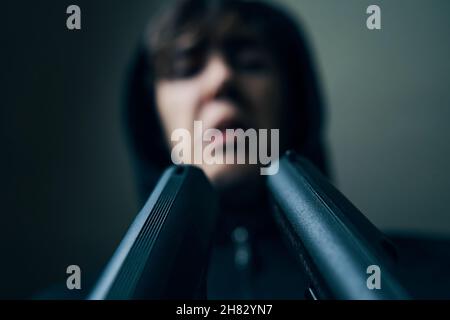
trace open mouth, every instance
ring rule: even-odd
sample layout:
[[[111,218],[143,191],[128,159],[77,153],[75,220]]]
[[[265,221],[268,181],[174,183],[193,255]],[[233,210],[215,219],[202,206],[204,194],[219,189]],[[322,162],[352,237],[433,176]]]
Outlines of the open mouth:
[[[225,143],[236,142],[237,137],[234,134],[236,130],[240,129],[244,131],[244,132],[249,128],[244,122],[236,118],[232,119],[228,119],[220,121],[214,128],[220,131],[221,131],[222,135],[221,138],[221,142]],[[227,130],[234,130],[228,136],[227,138]]]
[[[243,121],[235,120],[227,120],[229,121],[224,121],[219,124],[220,125],[215,126],[215,128],[223,132],[224,132],[228,129],[236,130],[238,129],[247,130],[248,127],[245,125]]]

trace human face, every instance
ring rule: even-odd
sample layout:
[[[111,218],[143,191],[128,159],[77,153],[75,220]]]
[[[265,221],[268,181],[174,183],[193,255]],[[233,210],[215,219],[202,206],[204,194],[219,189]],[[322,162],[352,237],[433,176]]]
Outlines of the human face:
[[[171,136],[175,129],[187,129],[194,137],[194,121],[202,121],[203,130],[214,128],[224,133],[226,129],[279,129],[281,125],[281,75],[275,60],[269,50],[263,46],[260,36],[239,24],[234,24],[221,38],[220,43],[210,44],[196,40],[194,36],[185,34],[176,40],[175,48],[176,54],[170,65],[171,77],[160,78],[156,82],[156,97],[157,107],[168,144],[173,147],[176,142],[171,141]],[[256,165],[229,164],[203,164],[199,165],[214,184],[219,186],[228,185],[258,172]],[[225,138],[217,143],[226,143]],[[204,143],[201,141],[193,141],[193,143]]]

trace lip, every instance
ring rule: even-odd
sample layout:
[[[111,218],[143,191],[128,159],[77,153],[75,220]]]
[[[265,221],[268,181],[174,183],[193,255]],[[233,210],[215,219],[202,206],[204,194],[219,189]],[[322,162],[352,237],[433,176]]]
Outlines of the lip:
[[[234,102],[224,99],[210,101],[203,106],[201,114],[199,116],[199,120],[203,121],[204,126],[202,130],[215,129],[219,130],[222,134],[221,139],[215,139],[216,142],[226,143],[226,129],[240,129],[247,130],[249,124],[242,111]]]
[[[212,126],[215,128],[223,132],[224,132],[228,129],[241,129],[246,130],[246,126],[245,126],[243,121],[237,117],[232,117],[230,118],[225,118],[218,121],[216,125]]]
[[[216,143],[220,143],[224,144],[229,143],[236,139],[230,139],[230,141],[229,142],[227,138],[226,131],[227,129],[231,129],[235,130],[237,129],[241,129],[245,131],[248,128],[242,118],[238,116],[226,116],[228,117],[223,117],[219,120],[214,123],[215,124],[209,127],[213,128],[221,131],[222,134],[220,139],[213,141]]]

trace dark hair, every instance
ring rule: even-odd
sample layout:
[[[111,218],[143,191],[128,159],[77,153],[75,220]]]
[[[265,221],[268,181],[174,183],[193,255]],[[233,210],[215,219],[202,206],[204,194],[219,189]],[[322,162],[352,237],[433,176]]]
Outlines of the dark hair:
[[[181,0],[174,3],[167,11],[152,22],[140,46],[131,73],[127,97],[127,122],[132,144],[137,157],[139,173],[144,193],[147,195],[154,183],[158,173],[171,163],[168,148],[163,136],[159,116],[156,109],[154,93],[155,71],[162,66],[160,57],[165,57],[175,38],[187,30],[195,29],[199,32],[207,32],[213,28],[224,14],[229,13],[237,14],[243,23],[256,30],[261,35],[266,46],[275,57],[284,77],[286,94],[284,112],[289,120],[286,130],[289,134],[288,146],[309,159],[326,174],[328,173],[322,142],[323,107],[310,53],[304,36],[300,28],[288,14],[279,8],[264,2],[237,0]]]

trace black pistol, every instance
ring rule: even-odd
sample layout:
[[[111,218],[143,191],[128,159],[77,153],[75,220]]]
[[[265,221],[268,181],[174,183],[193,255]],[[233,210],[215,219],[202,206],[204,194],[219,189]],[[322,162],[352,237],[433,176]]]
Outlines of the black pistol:
[[[211,241],[217,218],[218,208],[218,202],[215,192],[204,174],[200,169],[190,166],[173,166],[165,171],[148,200],[133,222],[88,298],[93,300],[116,299],[202,299],[206,297],[206,274],[207,264],[211,247]]]
[[[310,298],[319,299],[372,300],[410,299],[395,273],[395,262],[396,252],[391,242],[348,200],[309,162],[291,150],[278,162],[279,170],[275,175],[269,176],[267,181],[274,207],[275,217],[294,254],[300,261],[310,280],[311,284],[307,291]]]

